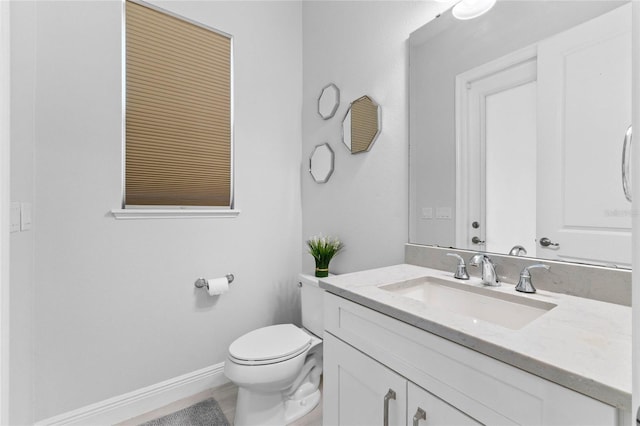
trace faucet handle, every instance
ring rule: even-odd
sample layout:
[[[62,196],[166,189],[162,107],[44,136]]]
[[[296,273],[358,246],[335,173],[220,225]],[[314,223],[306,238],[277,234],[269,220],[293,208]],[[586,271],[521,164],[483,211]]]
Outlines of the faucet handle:
[[[514,245],[509,252],[509,255],[516,256],[526,256],[527,254],[527,250],[521,245]]]
[[[550,266],[545,264],[536,264],[532,265],[525,267],[521,273],[521,275],[530,275],[529,269],[539,268],[543,268],[547,270],[550,270]]]
[[[490,257],[488,256],[484,253],[477,253],[471,257],[469,261],[469,264],[473,266],[478,266],[483,262],[487,262],[493,265],[495,265],[494,264]]]
[[[549,271],[550,266],[543,264],[535,264],[525,267],[521,272],[519,281],[515,288],[516,292],[517,291],[528,293],[535,293],[536,290],[532,283],[531,278],[530,269],[539,268],[543,268]]]
[[[459,255],[454,253],[447,253],[447,256],[451,256],[457,258],[458,260],[458,264],[456,268],[456,270],[454,274],[454,278],[464,280],[468,280],[469,276],[467,271],[465,262],[463,258]]]

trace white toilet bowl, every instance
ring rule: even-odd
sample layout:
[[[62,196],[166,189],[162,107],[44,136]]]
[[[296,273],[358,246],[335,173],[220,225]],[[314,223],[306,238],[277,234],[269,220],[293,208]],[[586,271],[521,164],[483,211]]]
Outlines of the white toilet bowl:
[[[239,338],[230,346],[225,368],[225,375],[239,387],[235,421],[235,426],[274,425],[285,425],[301,417],[313,409],[318,403],[320,399],[319,383],[322,370],[322,340],[291,324],[282,324],[255,330]]]
[[[321,337],[323,330],[323,290],[319,289],[317,278],[301,274],[300,279],[303,329],[291,324],[283,324],[265,327],[250,332],[238,338],[230,345],[225,366],[226,377],[239,386],[234,425],[239,426],[283,426],[305,415],[318,405],[321,398],[319,386],[322,369],[322,341]]]

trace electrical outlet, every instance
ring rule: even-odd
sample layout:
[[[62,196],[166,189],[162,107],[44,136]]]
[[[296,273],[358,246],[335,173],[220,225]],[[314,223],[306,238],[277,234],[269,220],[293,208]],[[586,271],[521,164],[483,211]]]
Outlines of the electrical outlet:
[[[439,207],[437,208],[436,209],[436,219],[451,219],[452,215],[452,208],[450,207]]]
[[[20,230],[25,231],[31,229],[32,221],[32,203],[21,203],[20,222]]]

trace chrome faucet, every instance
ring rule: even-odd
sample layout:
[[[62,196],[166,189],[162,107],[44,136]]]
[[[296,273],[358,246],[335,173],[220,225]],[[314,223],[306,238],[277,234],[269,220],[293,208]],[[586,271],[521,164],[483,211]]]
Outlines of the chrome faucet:
[[[464,260],[460,255],[453,253],[447,253],[447,257],[448,256],[456,257],[458,259],[458,263],[454,274],[454,278],[463,280],[467,280],[470,278],[469,277]]]
[[[509,253],[509,255],[516,256],[526,256],[527,252],[527,251],[523,246],[519,245],[514,245],[516,246],[512,247]]]
[[[515,290],[526,293],[535,293],[536,289],[533,285],[531,281],[531,275],[529,270],[535,268],[543,268],[549,271],[550,267],[545,264],[535,264],[525,267],[521,272],[519,281],[515,288]]]
[[[491,259],[485,254],[481,253],[478,253],[470,259],[469,264],[473,266],[477,266],[482,265],[482,283],[489,286],[500,286],[498,276],[495,270],[495,265]]]

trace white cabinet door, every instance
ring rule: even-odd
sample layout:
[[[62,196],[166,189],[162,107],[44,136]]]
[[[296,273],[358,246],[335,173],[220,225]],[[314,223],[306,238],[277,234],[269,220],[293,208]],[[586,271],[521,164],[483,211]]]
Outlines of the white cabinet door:
[[[538,131],[537,238],[545,237],[560,246],[538,247],[538,256],[572,261],[631,266],[631,205],[626,199],[622,189],[621,166],[623,140],[631,121],[631,4],[627,4],[610,12],[542,42],[538,46]]]
[[[324,333],[324,346],[323,425],[328,426],[385,426],[404,426],[406,422],[406,391],[407,381],[399,375],[328,333]],[[385,422],[385,404],[388,408],[388,422]],[[389,398],[390,391],[396,394]]]
[[[408,426],[477,426],[481,424],[461,411],[425,390],[410,382],[408,384]]]

